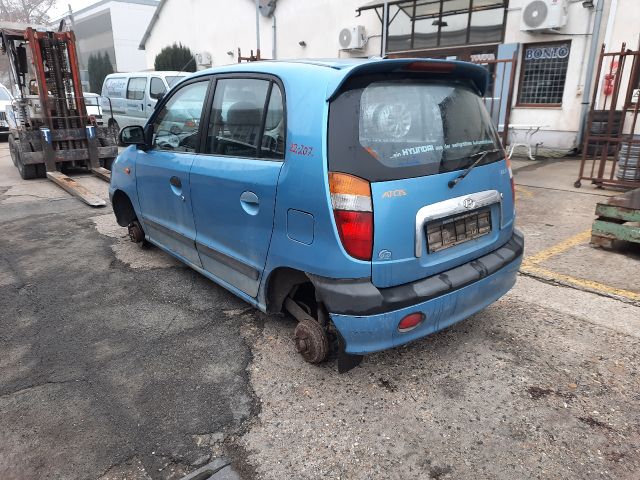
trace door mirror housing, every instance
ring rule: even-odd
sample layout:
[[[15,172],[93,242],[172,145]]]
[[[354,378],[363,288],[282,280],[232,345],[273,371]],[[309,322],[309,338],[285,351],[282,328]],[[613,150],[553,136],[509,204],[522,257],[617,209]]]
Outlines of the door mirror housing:
[[[137,125],[133,125],[122,128],[119,135],[121,144],[126,145],[146,146],[146,142],[144,130],[141,126]]]

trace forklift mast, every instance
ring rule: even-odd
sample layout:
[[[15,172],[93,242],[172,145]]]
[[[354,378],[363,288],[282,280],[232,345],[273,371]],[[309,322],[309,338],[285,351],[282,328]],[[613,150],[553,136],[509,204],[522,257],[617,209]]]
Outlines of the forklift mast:
[[[23,179],[48,178],[91,206],[103,206],[107,202],[88,191],[77,182],[61,172],[66,167],[77,167],[86,169],[103,180],[109,181],[111,165],[118,152],[114,136],[110,129],[96,124],[95,117],[88,117],[80,76],[74,32],[70,31],[40,31],[30,27],[23,29],[0,29],[0,49],[9,56],[12,76],[18,95],[13,105],[15,124],[11,129],[9,141],[12,158]]]
[[[81,84],[75,40],[75,36],[72,31],[62,32],[38,32],[31,28],[27,28],[25,32],[25,38],[30,46],[38,85],[38,93],[47,125],[52,130],[75,128],[83,128],[88,124],[85,104]]]

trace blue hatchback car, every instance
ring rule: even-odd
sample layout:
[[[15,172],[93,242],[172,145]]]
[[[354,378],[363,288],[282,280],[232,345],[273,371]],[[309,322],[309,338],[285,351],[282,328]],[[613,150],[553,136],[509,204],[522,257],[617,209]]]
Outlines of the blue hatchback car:
[[[417,59],[259,62],[221,67],[196,73],[175,86],[158,104],[146,127],[130,126],[120,132],[121,142],[130,145],[113,164],[110,195],[118,224],[128,228],[131,240],[143,246],[151,242],[261,310],[270,313],[287,312],[299,321],[294,333],[295,346],[305,360],[317,364],[336,351],[339,372],[357,365],[364,354],[398,346],[425,336],[472,315],[501,297],[514,285],[523,254],[524,237],[515,229],[514,185],[510,166],[482,100],[488,79],[485,68],[464,62]]]

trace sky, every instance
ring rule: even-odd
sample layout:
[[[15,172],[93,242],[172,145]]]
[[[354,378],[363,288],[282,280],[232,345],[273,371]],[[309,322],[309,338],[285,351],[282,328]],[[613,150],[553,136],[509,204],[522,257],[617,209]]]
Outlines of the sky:
[[[68,11],[68,5],[70,4],[73,11],[76,11],[98,2],[100,0],[58,0],[56,5],[49,11],[49,15],[51,19],[57,19],[65,15]]]

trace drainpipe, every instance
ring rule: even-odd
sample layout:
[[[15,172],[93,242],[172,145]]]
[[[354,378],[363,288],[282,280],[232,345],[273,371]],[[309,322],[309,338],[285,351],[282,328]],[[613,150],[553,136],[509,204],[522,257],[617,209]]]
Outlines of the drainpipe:
[[[260,51],[260,27],[259,22],[260,24],[259,13],[259,0],[255,0],[256,16],[256,39],[257,51]]]
[[[383,16],[382,37],[381,56],[384,58],[386,54],[386,50],[388,30],[388,0],[385,0],[383,7]]]
[[[276,17],[274,13],[272,16],[272,58],[274,61],[277,57],[276,56]]]
[[[590,103],[590,94],[594,76],[594,67],[599,49],[599,35],[603,11],[603,0],[598,0],[596,8],[592,34],[591,39],[591,44],[588,62],[586,70],[587,74],[581,105],[581,109],[579,127],[576,140],[576,148],[581,149]],[[601,73],[596,71],[595,75],[599,75]]]

